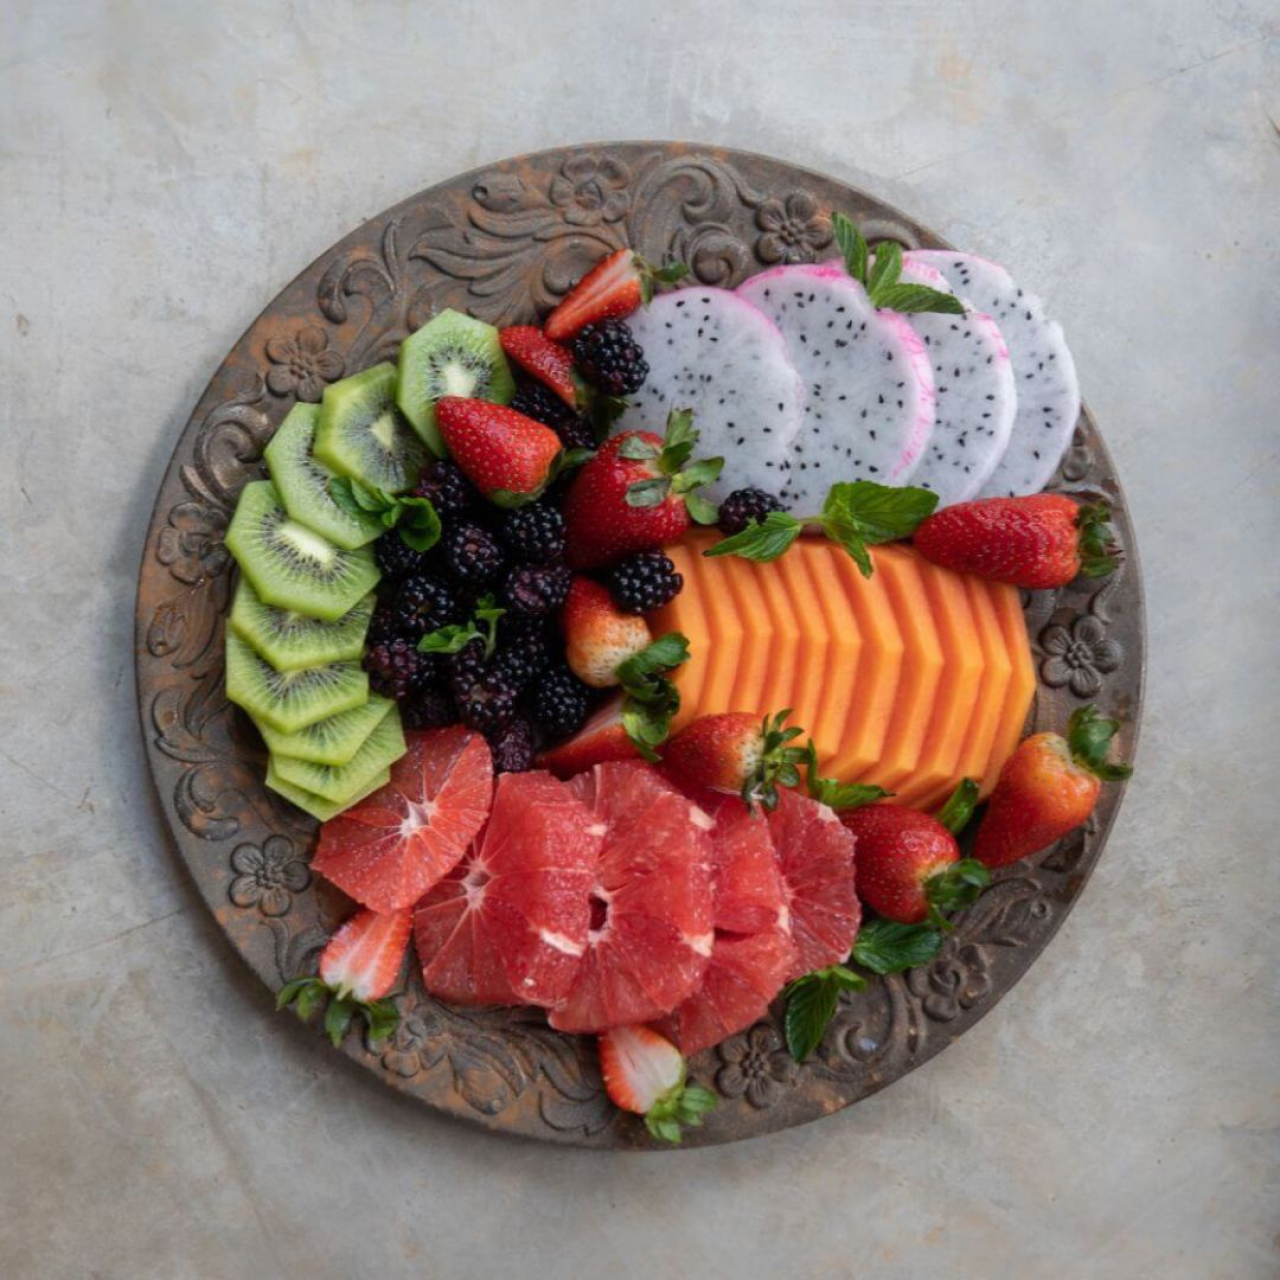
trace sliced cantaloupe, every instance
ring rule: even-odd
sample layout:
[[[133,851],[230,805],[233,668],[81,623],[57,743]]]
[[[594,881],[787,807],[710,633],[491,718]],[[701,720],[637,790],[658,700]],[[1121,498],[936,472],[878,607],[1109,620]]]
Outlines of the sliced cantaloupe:
[[[682,697],[677,729],[699,715],[742,710],[762,717],[790,707],[793,721],[813,734],[824,774],[845,780],[874,782],[897,792],[897,803],[933,806],[966,774],[980,778],[986,792],[1018,739],[1036,685],[1016,592],[932,566],[903,544],[873,549],[874,576],[865,580],[843,550],[821,538],[802,538],[779,560],[763,565],[733,557],[707,558],[700,554],[719,539],[701,530],[667,551],[686,580],[683,592],[653,619],[656,631],[678,630],[689,638],[692,658],[673,675]]]

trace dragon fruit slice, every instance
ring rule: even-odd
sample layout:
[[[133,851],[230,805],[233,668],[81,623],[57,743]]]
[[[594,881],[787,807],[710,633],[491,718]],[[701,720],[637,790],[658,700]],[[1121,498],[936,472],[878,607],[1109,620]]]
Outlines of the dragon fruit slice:
[[[776,493],[782,488],[792,440],[800,426],[805,391],[780,332],[762,313],[731,291],[709,287],[691,287],[657,296],[650,305],[627,320],[649,363],[649,376],[614,431],[645,429],[660,432],[671,408],[691,408],[699,435],[699,457],[723,456],[727,462],[719,480],[705,491],[717,503],[735,489],[752,486]]]
[[[1012,363],[1001,330],[991,317],[970,307],[967,298],[961,298],[969,308],[963,316],[924,312],[905,317],[927,346],[932,365],[937,399],[934,432],[910,483],[939,494],[939,508],[975,498],[993,474],[1008,445],[1018,402]],[[925,285],[942,293],[954,291],[940,271],[907,255],[900,278],[902,282]]]
[[[1041,299],[1021,289],[1002,267],[976,256],[948,251],[912,251],[904,256],[908,262],[931,266],[943,274],[955,290],[996,321],[1009,349],[1017,391],[1017,410],[1010,439],[1002,458],[979,496],[1016,496],[1039,492],[1049,482],[1071,441],[1080,409],[1080,396],[1075,367],[1060,326],[1046,317]]]
[[[863,479],[892,484],[907,484],[921,459],[933,429],[935,398],[931,365],[923,342],[903,316],[873,308],[863,287],[837,263],[777,267],[747,280],[737,291],[778,326],[808,391],[802,424],[794,440],[791,467],[782,496],[798,514],[817,512],[833,482]]]

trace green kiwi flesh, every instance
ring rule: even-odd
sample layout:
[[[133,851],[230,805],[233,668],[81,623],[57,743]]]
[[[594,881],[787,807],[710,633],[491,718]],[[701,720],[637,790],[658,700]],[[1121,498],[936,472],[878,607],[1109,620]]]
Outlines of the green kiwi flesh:
[[[358,517],[351,514],[334,500],[328,487],[335,474],[313,457],[314,437],[320,410],[316,405],[297,403],[283,420],[265,451],[265,458],[273,483],[290,517],[347,550],[359,548],[378,536],[384,526],[375,516],[364,514]]]
[[[365,638],[375,603],[375,597],[372,592],[361,599],[351,610],[336,621],[324,621],[293,611],[280,609],[262,602],[246,578],[240,577],[228,621],[231,628],[277,671],[286,671],[338,662],[359,660],[362,656]]]
[[[497,328],[451,309],[444,310],[400,344],[398,406],[422,439],[436,456],[444,456],[447,451],[435,421],[435,401],[445,396],[477,398],[505,405],[515,392],[514,382],[500,344]]]
[[[371,780],[364,790],[342,803],[330,801],[287,782],[278,775],[273,761],[269,761],[265,781],[267,786],[292,803],[323,822],[331,819],[386,785],[390,778],[390,769],[384,769]]]
[[[380,575],[370,546],[347,551],[289,516],[270,481],[254,481],[243,490],[225,539],[243,574],[265,604],[334,622],[348,613],[375,585]]]
[[[357,662],[341,662],[279,673],[231,629],[226,633],[226,691],[228,699],[248,712],[255,721],[282,733],[294,733],[317,721],[363,705],[369,697],[368,677]]]
[[[325,387],[313,445],[314,458],[333,471],[395,494],[414,486],[427,452],[396,407],[397,370],[393,364],[384,363]]]
[[[371,780],[401,757],[407,751],[398,711],[393,703],[347,764],[336,766],[323,765],[282,756],[272,758],[277,778],[323,799],[346,806]]]
[[[263,739],[274,758],[287,757],[317,765],[340,766],[349,764],[369,735],[395,704],[372,692],[364,705],[315,722],[294,733],[280,733],[265,724],[257,725]]]

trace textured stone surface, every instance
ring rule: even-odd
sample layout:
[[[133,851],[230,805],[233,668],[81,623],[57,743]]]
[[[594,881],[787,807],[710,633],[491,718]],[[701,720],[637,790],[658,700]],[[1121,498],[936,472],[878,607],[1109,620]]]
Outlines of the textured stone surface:
[[[1280,1113],[1275,1094],[1277,903],[1274,709],[1276,558],[1275,410],[1278,62],[1275,9],[1262,3],[1085,4],[1065,16],[1011,3],[746,6],[732,40],[712,2],[681,5],[673,35],[690,54],[674,60],[662,43],[663,7],[644,5],[363,6],[358,21],[324,4],[185,6],[164,18],[122,3],[10,4],[0,18],[0,432],[8,448],[0,481],[0,901],[0,1268],[14,1276],[491,1275],[519,1264],[530,1275],[789,1275],[1263,1276],[1275,1274]],[[670,1159],[557,1151],[484,1136],[403,1105],[288,1019],[277,1018],[194,898],[163,843],[142,768],[130,674],[133,582],[147,510],[174,437],[224,350],[296,269],[367,215],[450,173],[509,153],[591,137],[689,136],[773,152],[863,185],[1033,282],[1067,326],[1087,396],[1118,460],[1142,544],[1150,606],[1150,685],[1139,772],[1095,880],[1044,958],[996,1012],[934,1062],[843,1116],[757,1142]],[[1201,798],[1232,794],[1222,815]]]

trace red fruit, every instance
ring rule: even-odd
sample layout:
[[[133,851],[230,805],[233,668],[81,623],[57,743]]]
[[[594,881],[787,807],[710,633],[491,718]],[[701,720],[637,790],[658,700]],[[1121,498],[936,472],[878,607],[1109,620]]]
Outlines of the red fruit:
[[[679,1050],[655,1030],[644,1026],[625,1026],[606,1031],[598,1040],[601,1074],[609,1097],[620,1109],[645,1116],[646,1126],[656,1138],[679,1143],[682,1126],[699,1126],[704,1113],[716,1105],[716,1097],[701,1086],[687,1084],[686,1064]]]
[[[847,960],[860,925],[861,909],[855,889],[854,838],[831,809],[791,790],[780,791],[778,807],[767,818],[779,862],[790,929],[798,954],[788,979]]]
[[[842,823],[856,836],[856,888],[861,901],[887,919],[902,923],[921,923],[929,917],[930,909],[927,882],[961,860],[955,836],[935,818],[927,814],[897,806],[877,803],[846,811],[840,815]]]
[[[589,323],[629,315],[651,299],[656,284],[677,282],[685,273],[685,267],[678,265],[654,268],[629,249],[620,249],[604,258],[581,279],[548,317],[544,326],[545,335],[557,343],[567,340]]]
[[[975,857],[989,867],[1001,867],[1047,847],[1089,818],[1096,804],[1103,781],[1123,780],[1132,772],[1129,766],[1107,762],[1111,743],[1120,726],[1118,721],[1101,719],[1091,705],[1078,709],[1071,718],[1066,739],[1054,733],[1039,733],[1024,740],[1005,763],[975,837]]]
[[[567,778],[591,768],[600,763],[635,759],[637,752],[622,723],[622,697],[617,695],[600,707],[591,717],[575,737],[541,754],[538,763],[560,778]]]
[[[585,683],[597,688],[616,686],[621,682],[616,673],[617,667],[647,646],[654,637],[643,617],[625,613],[617,607],[608,589],[593,580],[579,576],[574,578],[560,616],[561,627],[566,639],[566,659],[571,669]]]
[[[493,771],[490,749],[482,737],[458,726],[406,735],[408,751],[393,767],[389,783],[353,808],[323,824],[312,868],[359,902],[377,911],[390,912],[409,906],[453,868],[485,821],[491,804]]]
[[[383,914],[364,909],[345,922],[330,940],[322,952],[319,963],[319,977],[340,998],[351,997],[365,1003],[380,999],[389,993],[399,977],[411,930],[411,912],[408,908]]]
[[[676,410],[669,418],[665,437],[661,439],[651,432],[625,432],[609,439],[581,468],[567,495],[563,510],[566,522],[567,558],[573,567],[584,570],[601,566],[632,552],[653,548],[678,540],[690,526],[690,505],[701,521],[714,521],[716,509],[695,493],[696,488],[717,478],[723,460],[711,459],[688,463],[698,436],[692,427],[692,414]]]
[[[985,499],[953,505],[924,519],[914,534],[914,546],[925,558],[941,566],[989,580],[1031,589],[1064,586],[1082,572],[1090,576],[1102,576],[1114,570],[1117,561],[1107,524],[1110,518],[1106,506],[1081,506],[1063,495],[1042,494],[1023,497]]]
[[[804,732],[797,727],[782,728],[790,711],[784,711],[771,718],[767,716],[762,721],[750,713],[728,712],[696,718],[665,745],[664,757],[667,767],[684,785],[737,794],[749,805],[758,802],[771,809],[776,803],[778,786],[796,786],[800,779],[798,766],[807,756],[803,749],[787,745]]]
[[[553,430],[507,407],[476,399],[445,397],[435,402],[436,422],[451,456],[467,477],[490,500],[502,506],[515,506],[538,498],[552,477],[562,444]]]
[[[706,832],[711,820],[644,762],[605,763],[572,779],[568,786],[587,803],[605,832],[592,895],[592,921],[583,960],[565,1004],[551,1012],[548,1020],[557,1030],[579,1032],[653,1020],[667,1014],[697,988],[712,949],[712,903]]]
[[[573,375],[573,356],[567,349],[546,337],[536,326],[523,325],[504,328],[499,331],[500,343],[504,352],[527,372],[553,390],[573,408],[578,408],[578,391]]]
[[[543,773],[500,774],[488,826],[460,866],[421,901],[414,915],[415,938],[426,990],[441,998],[461,1005],[556,1004],[566,996],[586,950],[591,896],[602,836],[590,811],[564,784]]]

